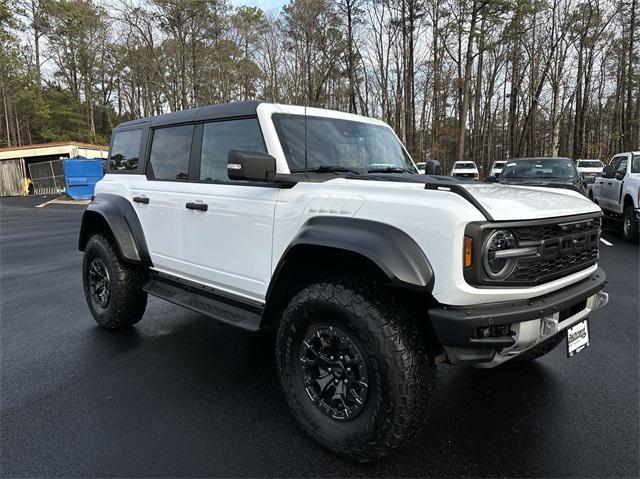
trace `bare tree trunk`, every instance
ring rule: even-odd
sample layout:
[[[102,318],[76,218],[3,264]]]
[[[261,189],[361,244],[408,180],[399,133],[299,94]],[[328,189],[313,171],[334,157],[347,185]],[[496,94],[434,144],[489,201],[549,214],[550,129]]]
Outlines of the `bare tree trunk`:
[[[469,108],[469,87],[471,79],[471,75],[473,60],[473,46],[478,13],[477,8],[478,2],[475,0],[473,2],[470,23],[470,27],[465,58],[464,76],[462,90],[462,105],[460,111],[460,115],[458,129],[457,150],[456,161],[464,160],[466,131],[466,119]]]
[[[0,74],[0,88],[2,93],[4,113],[5,120],[5,124],[7,136],[7,146],[10,147],[12,146],[11,141],[10,129],[9,124],[9,117],[7,101],[6,93],[4,85],[4,77]]]
[[[626,107],[623,134],[624,150],[632,150],[637,145],[633,145],[633,132],[632,128],[633,108],[632,98],[634,70],[633,71],[634,58],[634,54],[636,18],[637,0],[632,0],[630,18],[630,30],[629,39],[627,71],[625,85],[626,83]]]

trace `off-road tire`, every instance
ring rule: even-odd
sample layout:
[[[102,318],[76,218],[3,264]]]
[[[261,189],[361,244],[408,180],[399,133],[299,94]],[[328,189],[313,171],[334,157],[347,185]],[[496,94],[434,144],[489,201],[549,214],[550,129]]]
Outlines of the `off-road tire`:
[[[516,360],[521,361],[529,361],[537,359],[545,355],[553,350],[558,346],[564,341],[565,337],[564,331],[561,331],[554,336],[546,340],[540,344],[526,351],[515,358]]]
[[[88,241],[85,248],[83,263],[83,280],[84,290],[88,306],[94,319],[100,327],[108,329],[120,329],[129,327],[140,321],[145,311],[147,300],[147,293],[143,291],[142,286],[146,278],[146,271],[143,267],[125,263],[109,240],[102,235],[94,235]],[[94,258],[98,258],[107,269],[110,289],[108,302],[104,307],[99,304],[92,293],[90,287],[90,268]]]
[[[632,206],[628,206],[625,210],[623,215],[622,224],[622,235],[624,240],[630,242],[636,242],[638,239],[638,220],[637,220],[634,208]]]
[[[399,446],[408,442],[418,434],[422,427],[429,388],[435,368],[427,353],[425,339],[417,324],[418,319],[386,288],[370,281],[342,278],[310,285],[296,294],[285,309],[278,329],[276,355],[279,377],[288,403],[296,419],[307,433],[322,445],[343,457],[358,462],[369,462],[383,457]],[[367,367],[369,382],[368,395],[358,415],[347,421],[338,421],[323,413],[311,400],[305,389],[302,368],[299,364],[301,344],[307,333],[320,324],[339,328],[358,344]]]

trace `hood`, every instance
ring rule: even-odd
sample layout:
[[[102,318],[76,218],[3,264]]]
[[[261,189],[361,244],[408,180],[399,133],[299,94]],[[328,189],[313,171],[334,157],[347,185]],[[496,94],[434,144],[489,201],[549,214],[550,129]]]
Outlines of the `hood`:
[[[403,189],[407,188],[446,189],[441,194],[457,194],[445,191],[448,186],[455,185],[465,189],[474,200],[496,221],[539,219],[594,213],[601,213],[600,208],[580,193],[569,189],[503,185],[498,183],[485,183],[474,180],[460,180],[452,177],[425,175],[393,174],[372,174],[364,176],[348,176],[344,181],[359,180],[368,180],[364,184],[369,181],[387,183],[386,187],[391,187],[390,183],[394,183]],[[474,203],[469,202],[470,206]]]
[[[522,186],[512,186],[500,184],[486,184],[479,183],[462,185],[495,220],[500,221],[530,219],[539,219],[601,212],[600,208],[578,192],[570,190]]]

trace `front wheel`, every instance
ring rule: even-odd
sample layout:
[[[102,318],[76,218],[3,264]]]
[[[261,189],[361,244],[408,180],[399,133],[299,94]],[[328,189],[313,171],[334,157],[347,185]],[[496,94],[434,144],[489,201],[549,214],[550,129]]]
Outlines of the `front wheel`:
[[[623,238],[625,241],[634,242],[638,240],[638,220],[633,206],[628,206],[624,211],[622,228]]]
[[[370,282],[345,279],[313,284],[296,294],[284,312],[278,331],[276,356],[279,375],[286,398],[295,417],[308,434],[325,447],[350,460],[366,462],[381,458],[416,435],[421,428],[428,391],[427,385],[434,368],[427,355],[424,340],[408,310],[383,287]]]
[[[144,268],[124,263],[113,246],[105,236],[95,235],[89,239],[85,248],[83,263],[83,280],[84,290],[88,306],[95,321],[102,327],[108,329],[119,329],[129,327],[141,320],[145,310],[147,301],[147,295],[142,288],[146,275]]]

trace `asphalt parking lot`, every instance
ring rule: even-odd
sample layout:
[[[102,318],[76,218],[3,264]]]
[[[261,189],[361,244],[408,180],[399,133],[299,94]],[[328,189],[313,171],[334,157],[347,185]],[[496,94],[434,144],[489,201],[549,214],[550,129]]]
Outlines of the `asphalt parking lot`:
[[[346,463],[306,438],[291,416],[278,386],[273,355],[273,338],[234,329],[152,297],[144,318],[135,328],[123,334],[99,330],[86,308],[81,279],[82,254],[77,251],[77,236],[82,207],[55,205],[33,208],[42,198],[0,199],[0,401],[1,477],[63,476],[193,477],[198,476],[237,477],[257,476],[408,477],[637,477],[639,473],[639,273],[639,246],[623,243],[614,225],[607,224],[603,235],[613,246],[601,245],[601,265],[609,276],[610,305],[590,317],[591,347],[569,360],[562,346],[534,364],[509,364],[490,371],[439,366],[426,429],[416,443],[379,462],[363,466]]]

